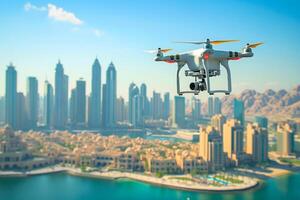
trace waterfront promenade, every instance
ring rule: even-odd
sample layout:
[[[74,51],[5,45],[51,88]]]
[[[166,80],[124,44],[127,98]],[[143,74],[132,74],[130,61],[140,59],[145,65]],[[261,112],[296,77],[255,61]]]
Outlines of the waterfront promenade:
[[[219,184],[210,184],[202,182],[188,175],[167,175],[160,178],[153,176],[145,174],[126,172],[113,171],[105,172],[96,171],[90,172],[83,172],[78,168],[67,167],[57,166],[53,166],[55,167],[50,167],[23,172],[7,171],[0,171],[0,177],[24,177],[28,176],[45,174],[54,173],[65,172],[71,175],[96,178],[113,180],[124,179],[129,179],[142,182],[165,187],[183,190],[194,191],[220,191],[218,192],[227,191],[237,191],[250,189],[255,187],[259,184],[259,180],[254,178],[246,177],[241,177],[244,183],[223,185]]]

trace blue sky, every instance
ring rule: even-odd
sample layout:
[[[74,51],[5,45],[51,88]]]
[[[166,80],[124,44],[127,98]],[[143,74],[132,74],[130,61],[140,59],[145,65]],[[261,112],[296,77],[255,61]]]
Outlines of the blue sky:
[[[14,0],[0,2],[0,95],[4,95],[5,73],[6,66],[11,62],[15,65],[18,72],[18,87],[19,91],[25,91],[26,76],[36,76],[39,80],[39,88],[41,95],[43,90],[43,83],[46,78],[53,84],[55,65],[59,58],[64,66],[66,74],[70,75],[70,88],[74,87],[75,81],[81,77],[87,80],[88,92],[90,87],[91,65],[97,55],[102,66],[102,80],[106,81],[104,75],[109,63],[113,61],[117,69],[118,87],[118,94],[127,97],[128,87],[131,81],[140,84],[144,81],[147,85],[149,94],[154,90],[161,92],[169,91],[174,95],[176,90],[175,80],[176,70],[176,65],[153,62],[153,55],[143,53],[147,49],[155,49],[159,47],[173,48],[177,52],[195,49],[197,46],[172,43],[177,40],[204,40],[208,37],[212,39],[238,39],[242,42],[216,46],[215,49],[230,50],[239,50],[248,42],[264,42],[265,44],[254,50],[255,56],[249,59],[244,59],[230,62],[233,80],[233,93],[237,93],[246,88],[250,88],[262,91],[267,88],[278,89],[284,88],[288,89],[300,83],[300,66],[298,62],[300,54],[300,2],[288,0],[266,1],[253,0],[245,1],[241,0],[213,1],[162,1],[155,0],[149,1],[143,0],[79,1],[66,0],[62,1],[19,1]],[[215,85],[221,87],[224,82],[222,77]],[[63,8],[63,16],[59,13]],[[188,85],[188,81],[184,80],[184,84]],[[49,14],[54,5],[53,13]]]

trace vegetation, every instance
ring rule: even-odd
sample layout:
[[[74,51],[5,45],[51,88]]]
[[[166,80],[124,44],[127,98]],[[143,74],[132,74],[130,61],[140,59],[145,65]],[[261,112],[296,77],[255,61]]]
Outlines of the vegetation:
[[[239,184],[243,183],[243,181],[239,179],[231,177],[232,176],[221,175],[217,175],[213,177],[229,182],[230,182],[234,184]]]
[[[175,179],[185,181],[193,181],[193,179],[188,177],[170,177],[170,179]]]
[[[162,178],[165,174],[162,172],[156,172],[156,175],[155,176],[159,178]]]
[[[208,173],[204,171],[202,171],[199,169],[193,169],[191,172],[191,176],[193,176],[193,177],[197,175],[207,175]]]
[[[82,165],[80,166],[81,172],[86,172],[86,166],[85,165]]]
[[[286,163],[290,165],[300,166],[300,160],[299,159],[291,158],[279,158],[280,161]]]

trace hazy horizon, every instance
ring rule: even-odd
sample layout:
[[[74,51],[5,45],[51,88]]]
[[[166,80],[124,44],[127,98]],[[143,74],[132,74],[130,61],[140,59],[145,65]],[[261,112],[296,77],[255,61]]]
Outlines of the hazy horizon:
[[[2,3],[0,10],[0,24],[2,28],[0,40],[0,96],[4,95],[6,66],[11,62],[15,65],[18,73],[18,90],[26,92],[26,78],[30,75],[38,78],[40,95],[43,95],[43,84],[46,77],[53,85],[55,64],[60,59],[70,80],[69,89],[75,88],[75,81],[81,77],[87,81],[87,94],[90,93],[91,66],[97,56],[102,67],[102,84],[105,80],[105,71],[111,61],[116,65],[117,74],[118,96],[122,96],[127,99],[129,83],[133,82],[137,84],[146,83],[149,95],[155,90],[162,93],[168,92],[176,96],[176,71],[177,65],[153,62],[154,55],[143,53],[147,49],[155,49],[159,47],[168,47],[173,48],[175,53],[198,48],[198,46],[172,43],[177,40],[204,40],[208,37],[212,39],[237,39],[242,40],[237,43],[215,46],[214,49],[239,50],[248,42],[265,42],[264,46],[254,49],[254,58],[230,62],[233,81],[233,95],[245,89],[254,89],[258,91],[263,91],[270,88],[275,90],[284,89],[288,90],[299,84],[299,66],[297,57],[300,50],[299,43],[300,28],[299,23],[300,14],[298,13],[299,3],[295,1],[284,2],[280,1],[256,1],[246,2],[234,1],[216,2],[199,1],[179,2],[172,4],[168,2],[155,1],[147,2],[132,1],[128,2],[119,1],[86,3],[82,1],[73,2],[69,1],[11,1]],[[208,96],[205,92],[199,95],[201,100],[205,100]],[[222,85],[222,79],[215,84]],[[183,82],[188,85],[187,81]]]

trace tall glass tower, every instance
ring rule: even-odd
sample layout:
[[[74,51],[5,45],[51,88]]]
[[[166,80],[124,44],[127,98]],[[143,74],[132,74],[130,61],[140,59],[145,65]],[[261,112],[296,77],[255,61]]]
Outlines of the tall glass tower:
[[[90,99],[89,112],[89,116],[88,123],[90,128],[99,128],[101,123],[100,124],[101,120],[101,66],[98,59],[96,58],[92,66],[92,75],[91,92]]]
[[[36,77],[28,77],[27,82],[26,104],[26,108],[28,116],[28,125],[27,123],[28,128],[36,128],[38,119],[38,107],[39,109],[38,103],[39,99],[38,90],[38,81]]]
[[[106,72],[106,76],[105,93],[105,102],[104,108],[105,106],[105,112],[103,117],[105,117],[105,119],[103,121],[105,122],[104,126],[108,128],[112,128],[115,127],[116,119],[116,99],[117,89],[116,85],[117,81],[117,76],[115,67],[113,63],[111,62]]]
[[[51,84],[47,81],[45,81],[44,90],[44,123],[47,128],[51,128],[53,124],[52,125],[53,115],[53,88]]]
[[[233,103],[234,111],[234,119],[238,120],[239,121],[240,121],[241,126],[244,127],[245,118],[244,115],[244,105],[243,101],[236,99],[235,98]]]
[[[76,86],[75,105],[76,125],[81,127],[84,126],[85,126],[86,116],[86,82],[82,79],[78,80],[77,79]]]
[[[63,66],[59,61],[56,66],[55,73],[55,95],[54,122],[54,127],[57,129],[64,129],[66,124],[67,118],[67,114],[68,100],[67,96],[68,96],[67,92],[68,84],[68,79],[66,75],[65,76]]]
[[[17,98],[17,73],[14,66],[11,64],[7,67],[6,74],[6,86],[5,91],[6,89],[5,98],[5,120],[6,124],[10,125],[12,128],[16,128],[16,122],[17,116],[16,118],[17,112],[16,108]]]
[[[173,97],[175,98],[175,123],[180,127],[184,127],[185,123],[185,98],[181,96],[177,96]]]

